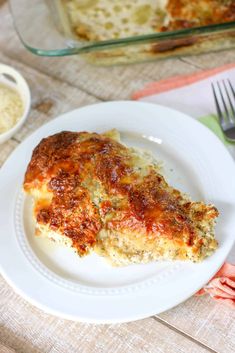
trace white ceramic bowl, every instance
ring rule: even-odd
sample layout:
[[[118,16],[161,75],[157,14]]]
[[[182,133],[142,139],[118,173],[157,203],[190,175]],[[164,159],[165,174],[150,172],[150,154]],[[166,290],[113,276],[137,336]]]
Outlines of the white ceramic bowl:
[[[29,87],[27,83],[20,73],[13,68],[9,66],[2,64],[0,64],[0,83],[5,83],[3,84],[7,85],[12,88],[15,88],[19,93],[23,102],[24,110],[23,114],[22,115],[16,124],[10,129],[3,133],[0,133],[0,144],[6,141],[14,135],[21,127],[25,121],[27,117],[29,111],[31,100],[30,92]]]

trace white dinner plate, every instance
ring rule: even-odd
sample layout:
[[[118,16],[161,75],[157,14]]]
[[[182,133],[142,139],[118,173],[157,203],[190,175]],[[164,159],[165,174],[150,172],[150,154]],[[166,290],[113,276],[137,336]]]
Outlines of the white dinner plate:
[[[158,105],[136,102],[108,102],[89,106],[64,114],[38,129],[15,149],[2,168],[0,174],[0,264],[3,275],[16,291],[33,304],[47,312],[69,319],[97,323],[125,322],[143,318],[169,309],[187,299],[203,286],[215,273],[223,263],[234,242],[235,216],[235,164],[224,146],[214,134],[200,123],[181,113]],[[152,151],[156,159],[164,162],[164,172],[170,184],[191,195],[193,199],[215,204],[220,211],[220,215],[216,229],[216,236],[219,242],[219,248],[212,256],[199,264],[179,262],[154,262],[144,265],[134,265],[118,268],[112,267],[102,258],[97,255],[91,255],[81,259],[69,249],[58,246],[48,240],[35,237],[32,219],[31,200],[22,193],[22,184],[25,171],[33,149],[42,138],[63,130],[103,132],[113,128],[119,129],[122,141],[129,146],[136,146]]]

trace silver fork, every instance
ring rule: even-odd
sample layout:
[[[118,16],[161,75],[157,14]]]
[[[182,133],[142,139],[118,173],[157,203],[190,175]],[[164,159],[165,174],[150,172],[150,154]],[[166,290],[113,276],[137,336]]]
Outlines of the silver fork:
[[[218,82],[215,84],[212,83],[212,88],[216,106],[217,113],[218,115],[221,128],[227,140],[235,142],[235,91],[229,79],[225,80],[222,80],[222,82]]]

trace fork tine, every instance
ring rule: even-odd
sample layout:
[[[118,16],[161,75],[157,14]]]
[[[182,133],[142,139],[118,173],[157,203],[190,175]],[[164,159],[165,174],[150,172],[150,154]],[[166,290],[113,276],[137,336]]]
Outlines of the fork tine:
[[[220,124],[223,125],[224,123],[224,119],[222,111],[221,111],[219,103],[217,97],[214,85],[212,82],[211,84],[214,98],[217,111],[218,116],[220,121]]]
[[[235,97],[235,91],[232,85],[230,80],[228,78],[228,82],[230,87],[233,94],[234,99]]]
[[[223,80],[223,84],[226,92],[230,107],[233,114],[229,114],[230,117],[233,123],[234,119],[235,121],[235,107],[234,109],[235,104],[232,103],[230,95],[228,91],[227,85],[225,84],[225,80]],[[230,88],[233,90],[233,89],[229,80],[228,80]],[[235,93],[234,91],[234,95],[235,97]]]
[[[219,90],[221,99],[224,107],[225,112],[226,112],[227,119],[229,120],[229,112],[225,101],[224,98],[219,82],[217,80],[217,85]]]

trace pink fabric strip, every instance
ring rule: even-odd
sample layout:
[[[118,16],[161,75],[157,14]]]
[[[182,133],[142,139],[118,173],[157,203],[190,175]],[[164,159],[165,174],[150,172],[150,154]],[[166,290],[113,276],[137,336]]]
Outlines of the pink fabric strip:
[[[200,71],[193,74],[178,76],[171,77],[157,82],[153,82],[146,85],[143,89],[136,92],[132,95],[132,99],[137,100],[144,97],[174,89],[178,88],[195,83],[196,82],[217,74],[224,71],[234,68],[235,64],[231,63],[220,67],[209,70]]]

